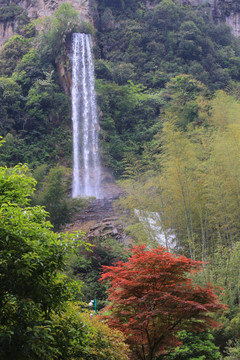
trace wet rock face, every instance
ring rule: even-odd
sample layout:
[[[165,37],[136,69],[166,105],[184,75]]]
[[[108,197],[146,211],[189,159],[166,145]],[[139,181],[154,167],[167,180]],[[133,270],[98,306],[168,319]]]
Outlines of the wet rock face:
[[[114,199],[110,199],[104,198],[106,199],[95,199],[89,206],[80,220],[84,221],[88,220],[94,220],[94,224],[90,227],[87,233],[87,237],[90,241],[97,237],[103,240],[110,238],[114,238],[122,243],[125,240],[126,236],[123,231],[123,227],[120,222],[117,214],[115,208],[114,210],[113,203]]]
[[[77,214],[72,224],[66,226],[65,230],[71,232],[79,230],[86,232],[86,238],[91,242],[94,238],[98,238],[101,240],[105,240],[110,238],[114,238],[120,242],[127,242],[127,237],[124,232],[124,227],[121,221],[118,213],[114,206],[114,201],[117,198],[105,198],[103,199],[96,199],[90,202],[88,206],[84,210],[82,213]]]
[[[76,218],[75,222],[83,223],[88,222],[95,221],[99,223],[100,222],[107,218],[111,218],[114,217],[115,213],[114,211],[113,204],[114,199],[110,198],[106,198],[104,199],[95,199],[92,201],[90,203],[85,209],[84,213],[82,214],[78,214]],[[92,229],[95,226],[91,226]]]
[[[115,221],[117,221],[117,217],[109,217],[111,218],[106,218],[104,219],[100,222],[91,227],[88,233],[87,237],[90,241],[91,240],[97,237],[102,239],[113,238],[121,242],[123,242],[123,235],[122,226]]]
[[[123,190],[116,184],[115,179],[108,168],[102,166],[101,177],[101,182],[100,199],[87,200],[87,204],[84,208],[80,208],[76,211],[71,220],[71,223],[65,226],[64,230],[69,232],[82,231],[86,233],[86,238],[92,243],[95,237],[101,240],[112,238],[120,242],[128,242],[129,238],[124,234],[124,225],[121,219],[121,209],[117,208],[116,201],[123,194]],[[71,193],[71,189],[69,189],[69,193]]]

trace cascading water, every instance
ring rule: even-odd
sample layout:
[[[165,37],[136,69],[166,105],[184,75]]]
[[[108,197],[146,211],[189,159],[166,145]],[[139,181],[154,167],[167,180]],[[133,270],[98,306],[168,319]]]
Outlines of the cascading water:
[[[72,111],[73,133],[73,172],[72,197],[85,196],[89,196],[100,197],[100,178],[101,174],[99,154],[99,129],[94,82],[94,68],[92,50],[92,44],[91,35],[87,34],[82,34],[74,33],[72,39]]]

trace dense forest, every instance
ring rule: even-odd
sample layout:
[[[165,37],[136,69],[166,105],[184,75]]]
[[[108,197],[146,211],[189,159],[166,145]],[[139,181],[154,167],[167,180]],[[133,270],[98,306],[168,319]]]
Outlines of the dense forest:
[[[230,28],[223,23],[214,24],[209,4],[194,7],[169,0],[96,0],[96,13],[94,25],[79,19],[78,13],[71,5],[63,3],[53,16],[31,21],[14,2],[0,4],[0,22],[20,17],[17,33],[5,43],[0,52],[0,134],[2,138],[0,150],[1,227],[0,234],[0,358],[5,360],[16,359],[77,359],[120,360],[129,359],[156,360],[238,360],[240,356],[240,272],[239,268],[240,202],[240,40],[232,36]],[[88,243],[82,233],[67,234],[64,226],[91,200],[70,198],[72,158],[72,133],[70,88],[66,80],[71,72],[71,35],[75,32],[91,33],[94,44],[96,87],[100,125],[100,143],[102,163],[113,173],[123,193],[116,203],[129,241],[123,244],[110,237],[104,240],[97,236]],[[228,2],[220,0],[222,15],[239,10],[238,1]],[[102,309],[101,317],[89,315],[87,302],[91,298],[98,298],[98,310]],[[65,84],[59,74],[64,68]],[[102,319],[108,319],[108,326]]]

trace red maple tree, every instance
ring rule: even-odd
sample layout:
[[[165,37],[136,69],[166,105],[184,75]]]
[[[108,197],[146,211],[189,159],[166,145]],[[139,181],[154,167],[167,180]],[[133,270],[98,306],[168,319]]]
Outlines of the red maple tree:
[[[194,285],[189,275],[193,272],[198,272],[201,268],[201,262],[192,260],[182,256],[175,256],[162,247],[156,249],[146,250],[144,245],[133,248],[131,256],[127,262],[120,261],[114,266],[104,266],[101,281],[109,281],[110,286],[109,291],[110,305],[103,310],[109,310],[108,321],[110,326],[117,328],[124,332],[131,347],[134,359],[150,360],[161,354],[169,347],[179,344],[176,336],[178,331],[185,329],[189,331],[202,331],[207,328],[219,325],[211,318],[211,313],[227,307],[220,303],[210,283],[205,287]]]

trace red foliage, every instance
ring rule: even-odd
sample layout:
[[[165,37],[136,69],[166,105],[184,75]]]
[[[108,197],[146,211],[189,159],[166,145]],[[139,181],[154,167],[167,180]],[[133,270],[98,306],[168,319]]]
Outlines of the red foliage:
[[[219,325],[211,318],[210,313],[227,307],[219,302],[212,286],[203,287],[194,285],[189,275],[193,272],[198,272],[201,268],[201,262],[192,260],[182,256],[174,256],[161,247],[147,251],[144,245],[132,249],[132,255],[126,263],[120,261],[114,266],[104,266],[101,280],[110,282],[109,297],[111,305],[104,309],[110,311],[110,315],[108,315],[109,325],[124,332],[133,351],[135,358],[149,360],[163,352],[167,347],[178,344],[176,338],[176,333],[180,330],[186,329],[190,331],[202,331],[209,327],[215,327]]]

